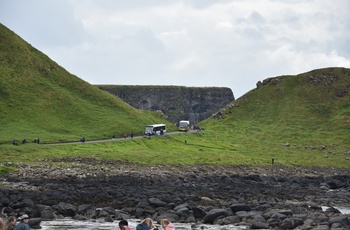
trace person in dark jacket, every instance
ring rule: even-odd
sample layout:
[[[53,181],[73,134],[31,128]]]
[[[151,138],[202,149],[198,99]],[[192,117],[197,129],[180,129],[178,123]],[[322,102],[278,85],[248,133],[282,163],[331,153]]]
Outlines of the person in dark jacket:
[[[153,223],[152,219],[151,218],[147,218],[143,220],[136,226],[136,230],[149,230],[153,229],[154,230],[158,230],[158,229]]]
[[[29,220],[29,216],[26,214],[25,214],[18,218],[21,221],[15,226],[15,230],[30,230],[29,223],[28,225]]]

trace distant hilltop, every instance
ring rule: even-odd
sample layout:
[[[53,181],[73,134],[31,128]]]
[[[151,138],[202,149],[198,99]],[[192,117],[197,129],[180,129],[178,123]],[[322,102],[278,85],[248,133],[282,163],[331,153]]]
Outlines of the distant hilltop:
[[[230,103],[235,100],[232,90],[226,87],[196,87],[174,86],[144,86],[138,85],[134,86],[124,85],[96,85],[97,87],[110,93],[120,98],[133,107],[143,110],[149,110],[154,111],[161,110],[169,121],[176,123],[180,120],[189,120],[192,125],[206,119]]]

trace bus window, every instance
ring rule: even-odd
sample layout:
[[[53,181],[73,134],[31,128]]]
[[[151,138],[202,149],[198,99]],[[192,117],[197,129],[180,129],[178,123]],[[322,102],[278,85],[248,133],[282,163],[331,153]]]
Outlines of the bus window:
[[[145,135],[164,135],[166,132],[166,125],[164,124],[155,124],[151,125],[148,125],[146,126]]]

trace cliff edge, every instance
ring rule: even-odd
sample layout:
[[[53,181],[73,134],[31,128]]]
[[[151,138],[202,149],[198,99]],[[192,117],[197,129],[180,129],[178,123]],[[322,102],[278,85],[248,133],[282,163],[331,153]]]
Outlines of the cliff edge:
[[[189,120],[192,125],[206,119],[231,102],[235,99],[232,90],[226,87],[195,87],[173,86],[137,86],[115,85],[96,85],[97,87],[110,93],[120,98],[130,105],[138,109],[155,111],[160,110],[165,114],[168,120],[175,123],[181,120]]]

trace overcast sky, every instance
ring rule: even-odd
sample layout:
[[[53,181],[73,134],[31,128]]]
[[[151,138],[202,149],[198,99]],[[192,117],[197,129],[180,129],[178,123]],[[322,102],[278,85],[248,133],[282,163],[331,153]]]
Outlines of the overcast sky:
[[[344,0],[124,0],[0,0],[0,22],[73,74],[92,84],[162,85],[199,86],[218,86],[231,88],[236,99],[256,87],[256,82],[273,76],[296,74],[324,67],[350,67],[350,0]]]

